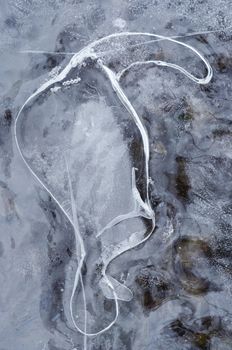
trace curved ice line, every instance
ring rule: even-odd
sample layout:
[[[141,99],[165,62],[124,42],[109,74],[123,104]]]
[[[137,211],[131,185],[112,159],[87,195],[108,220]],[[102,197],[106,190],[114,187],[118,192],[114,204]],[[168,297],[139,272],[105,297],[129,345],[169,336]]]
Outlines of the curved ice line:
[[[145,172],[146,172],[147,185],[146,186],[146,199],[149,204],[149,197],[148,188],[149,182],[148,184],[149,174],[148,164],[149,156],[149,140],[146,129],[144,127],[139,117],[134,108],[125,94],[121,88],[118,81],[117,76],[113,71],[103,64],[101,60],[98,60],[98,63],[102,68],[105,72],[109,79],[112,85],[112,86],[118,97],[124,106],[132,116],[135,122],[135,123],[139,130],[142,137],[144,151],[146,159],[146,165],[145,163],[146,168]]]
[[[124,252],[146,241],[150,236],[154,230],[155,224],[155,217],[150,204],[149,195],[149,170],[148,166],[149,160],[149,142],[147,132],[135,110],[121,88],[119,82],[123,73],[137,63],[136,62],[127,67],[117,75],[99,60],[101,54],[94,50],[95,46],[110,40],[112,38],[136,36],[145,36],[162,40],[167,40],[185,47],[194,52],[204,63],[207,69],[207,74],[205,78],[198,78],[193,75],[183,68],[174,64],[162,61],[151,61],[156,64],[171,67],[178,70],[195,82],[199,84],[206,84],[212,79],[212,69],[207,60],[192,46],[171,38],[164,36],[150,33],[136,32],[124,32],[112,34],[97,40],[87,46],[74,55],[64,69],[55,77],[45,83],[32,94],[28,98],[20,109],[16,117],[14,128],[14,135],[18,151],[23,161],[31,173],[56,203],[72,225],[74,229],[76,240],[76,247],[78,242],[81,247],[81,257],[76,274],[70,302],[70,310],[72,321],[76,329],[85,336],[94,336],[102,333],[111,328],[116,321],[119,313],[118,306],[118,300],[117,295],[111,282],[107,277],[106,272],[107,267],[111,261]],[[152,228],[148,235],[144,238],[144,232],[138,232],[133,234],[127,239],[121,242],[110,259],[105,258],[105,265],[103,271],[103,275],[108,285],[112,290],[114,296],[116,311],[115,319],[107,326],[101,330],[95,333],[86,333],[86,323],[84,331],[79,328],[74,320],[72,303],[75,291],[80,277],[83,288],[81,272],[85,256],[85,251],[83,245],[83,241],[77,230],[78,225],[76,214],[76,219],[71,217],[64,209],[60,203],[47,187],[35,173],[27,162],[20,148],[17,136],[17,124],[21,113],[26,105],[35,97],[55,84],[61,82],[73,68],[83,64],[84,60],[89,57],[96,59],[110,80],[113,88],[121,101],[126,108],[133,117],[142,137],[146,162],[146,173],[147,183],[146,202],[143,202],[140,196],[139,202],[152,221]],[[136,241],[136,234],[141,238]],[[144,62],[139,62],[136,64],[144,64]]]
[[[178,65],[170,63],[165,61],[159,60],[149,60],[147,61],[139,61],[131,63],[131,64],[122,70],[117,74],[117,79],[120,80],[124,74],[134,66],[145,65],[153,64],[158,66],[169,67],[179,71],[185,75],[190,79],[195,82],[199,84],[208,84],[212,77],[212,75],[208,77],[201,79],[195,77],[183,68]]]

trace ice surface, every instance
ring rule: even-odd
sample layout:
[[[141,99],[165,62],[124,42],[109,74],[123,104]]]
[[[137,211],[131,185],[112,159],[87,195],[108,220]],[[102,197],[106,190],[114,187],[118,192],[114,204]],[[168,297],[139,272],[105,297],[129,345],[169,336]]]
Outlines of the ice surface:
[[[0,187],[0,215],[1,235],[0,244],[1,284],[0,303],[1,317],[0,349],[62,349],[227,349],[231,341],[231,197],[230,193],[231,163],[230,77],[231,73],[231,7],[228,1],[209,2],[109,1],[15,1],[3,1],[1,9],[1,110],[0,147],[1,170]]]

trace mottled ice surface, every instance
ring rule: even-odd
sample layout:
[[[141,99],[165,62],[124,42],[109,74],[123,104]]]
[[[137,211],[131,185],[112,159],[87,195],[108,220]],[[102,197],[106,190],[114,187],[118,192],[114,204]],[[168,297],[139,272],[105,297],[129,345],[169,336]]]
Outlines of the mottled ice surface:
[[[229,0],[187,1],[126,1],[100,0],[88,1],[2,0],[0,10],[0,96],[0,327],[0,350],[111,350],[179,350],[232,349],[232,197],[231,192],[232,170],[232,118],[231,114],[232,40],[232,7]],[[156,225],[150,237],[151,219],[146,210],[103,231],[109,222],[118,216],[140,210],[133,186],[134,180],[142,201],[146,201],[146,174],[143,139],[130,113],[119,99],[105,73],[95,59],[86,59],[83,66],[73,68],[57,89],[48,89],[29,101],[21,113],[17,130],[20,149],[28,164],[39,179],[34,178],[20,156],[14,135],[14,125],[18,112],[30,95],[64,69],[74,54],[95,40],[113,33],[124,32],[146,32],[168,36],[186,36],[177,40],[192,46],[207,59],[213,70],[213,78],[207,85],[199,85],[180,72],[171,68],[151,65],[134,66],[120,78],[121,87],[137,113],[148,133],[150,150],[149,173],[149,200],[156,219]],[[117,73],[134,61],[149,60],[167,61],[182,67],[199,78],[206,76],[206,68],[202,61],[187,48],[168,41],[140,45],[146,38],[116,39],[96,47],[105,65]],[[113,322],[116,312],[115,296],[103,278],[104,265],[118,297],[118,318],[111,328],[93,337],[85,336],[76,329],[75,325],[89,333],[97,333]],[[81,269],[83,287],[80,282],[73,289],[81,255],[81,241],[86,253]],[[75,230],[69,221],[74,219],[74,206],[78,225]],[[141,237],[150,238],[132,248]],[[75,324],[70,311],[70,298]],[[194,32],[203,33],[185,37]]]

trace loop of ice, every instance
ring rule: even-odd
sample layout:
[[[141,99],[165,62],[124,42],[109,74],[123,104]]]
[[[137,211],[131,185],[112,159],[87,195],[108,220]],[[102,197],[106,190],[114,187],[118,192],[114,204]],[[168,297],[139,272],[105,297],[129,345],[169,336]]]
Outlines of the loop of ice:
[[[148,134],[139,116],[124,92],[120,85],[120,81],[126,71],[137,65],[153,64],[172,68],[182,73],[187,77],[198,84],[208,84],[212,77],[212,68],[206,59],[193,47],[185,43],[176,40],[177,37],[168,37],[151,33],[135,32],[122,32],[109,35],[93,42],[74,55],[64,69],[45,83],[29,96],[19,111],[15,121],[14,134],[16,143],[20,156],[30,171],[42,186],[50,195],[73,226],[76,240],[76,248],[78,267],[76,272],[69,305],[71,317],[74,327],[85,336],[85,345],[86,343],[86,336],[95,336],[104,332],[110,328],[116,322],[119,311],[118,300],[129,301],[132,297],[131,291],[125,286],[110,276],[107,276],[107,268],[110,262],[126,251],[135,247],[146,241],[151,235],[155,227],[155,215],[152,209],[149,196],[149,156],[150,152]],[[119,99],[132,117],[142,137],[143,147],[145,158],[146,194],[144,202],[142,199],[135,183],[135,168],[132,169],[132,191],[134,199],[134,210],[130,213],[118,215],[98,233],[97,237],[107,233],[106,231],[123,221],[138,217],[142,217],[151,220],[151,228],[148,232],[140,231],[132,233],[129,237],[117,244],[108,246],[102,253],[101,257],[103,265],[100,285],[104,294],[107,298],[114,299],[115,305],[115,316],[112,322],[102,329],[97,332],[93,333],[87,331],[87,322],[86,301],[84,288],[81,271],[86,255],[83,239],[81,235],[78,223],[78,217],[73,194],[72,186],[69,174],[68,159],[65,154],[66,170],[68,177],[70,196],[70,203],[64,202],[60,203],[54,194],[49,189],[32,169],[25,158],[20,147],[17,135],[17,124],[21,114],[26,105],[34,98],[49,88],[56,92],[60,88],[59,84],[65,79],[72,68],[80,66],[84,67],[86,58],[91,58],[97,61],[103,72],[108,78],[113,88]],[[190,50],[202,60],[207,70],[207,75],[203,78],[198,78],[179,65],[159,60],[141,61],[137,61],[132,63],[124,69],[117,73],[112,70],[103,62],[102,57],[105,52],[101,52],[98,48],[100,44],[107,43],[112,39],[122,37],[143,37],[152,39],[146,42],[151,42],[165,40],[182,46]],[[73,305],[74,295],[79,282],[81,284],[85,309],[85,323],[84,330],[79,327],[73,315]],[[78,78],[74,81],[68,81],[63,83],[63,85],[68,85],[79,82]]]

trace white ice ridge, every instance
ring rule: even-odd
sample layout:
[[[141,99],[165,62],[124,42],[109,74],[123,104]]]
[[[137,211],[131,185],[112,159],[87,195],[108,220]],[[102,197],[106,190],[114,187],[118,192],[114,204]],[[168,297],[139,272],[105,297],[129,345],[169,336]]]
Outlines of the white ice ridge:
[[[150,154],[148,134],[139,116],[124,92],[120,85],[120,80],[125,72],[136,65],[151,64],[173,68],[198,84],[206,84],[210,82],[213,73],[210,65],[203,55],[190,45],[177,40],[176,37],[168,37],[151,33],[135,32],[123,32],[112,34],[97,40],[87,46],[74,55],[64,69],[56,76],[47,81],[32,94],[27,99],[19,111],[17,115],[14,127],[14,135],[17,148],[22,159],[32,174],[53,199],[72,225],[74,229],[76,241],[76,250],[78,266],[75,276],[74,283],[70,300],[70,313],[73,327],[85,336],[85,345],[87,336],[96,336],[110,329],[116,321],[119,313],[119,309],[118,300],[130,300],[131,296],[130,290],[107,274],[107,268],[110,262],[124,252],[137,246],[149,239],[155,227],[155,215],[150,203],[149,192],[149,184],[150,180],[149,171],[149,160]],[[24,156],[19,144],[17,133],[17,129],[18,121],[23,110],[31,100],[49,88],[55,91],[60,87],[60,83],[65,79],[70,71],[76,67],[85,67],[85,60],[89,58],[94,59],[109,80],[114,91],[133,119],[142,137],[143,147],[145,158],[146,193],[145,200],[142,199],[136,186],[135,175],[135,168],[132,169],[132,191],[135,203],[133,212],[127,213],[123,213],[116,217],[101,230],[96,236],[98,237],[106,233],[107,230],[125,220],[137,217],[143,217],[151,221],[151,227],[148,232],[140,231],[132,233],[130,237],[115,245],[109,246],[102,253],[101,259],[102,263],[102,278],[100,282],[101,287],[105,296],[113,298],[115,302],[115,316],[112,322],[102,329],[94,333],[87,331],[87,317],[85,295],[81,271],[86,255],[84,244],[79,228],[78,221],[78,215],[75,204],[69,172],[67,157],[64,155],[66,162],[66,170],[69,180],[69,184],[71,207],[71,212],[67,210],[65,203],[60,203],[56,197],[43,182],[30,166]],[[100,44],[109,43],[111,39],[120,37],[133,38],[139,38],[144,37],[149,40],[144,42],[149,43],[165,40],[180,45],[190,50],[202,60],[206,67],[207,73],[204,78],[198,78],[179,65],[161,60],[143,61],[138,61],[134,62],[120,72],[115,72],[106,65],[103,60],[103,55],[107,52],[100,52],[96,47]],[[85,309],[85,325],[84,330],[79,327],[73,315],[73,303],[74,295],[79,282],[81,284]]]

